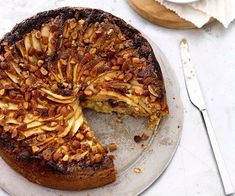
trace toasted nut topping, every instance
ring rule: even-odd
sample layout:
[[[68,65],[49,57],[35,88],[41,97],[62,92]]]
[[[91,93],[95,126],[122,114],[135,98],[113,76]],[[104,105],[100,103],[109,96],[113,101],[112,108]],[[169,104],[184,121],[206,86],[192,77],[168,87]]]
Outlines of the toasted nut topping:
[[[143,89],[139,88],[135,88],[135,90],[134,90],[137,95],[142,95],[143,91]]]
[[[1,96],[5,94],[5,89],[1,89],[0,92],[0,94]]]
[[[104,153],[105,151],[104,147],[99,144],[97,144],[97,148],[100,153]]]
[[[69,160],[69,155],[67,154],[65,155],[64,156],[62,160],[66,162],[67,161]]]
[[[99,151],[98,150],[97,146],[91,146],[91,150],[93,154],[95,154]]]
[[[68,146],[63,145],[61,146],[62,152],[68,152],[69,149]]]
[[[129,69],[129,65],[126,63],[125,62],[122,66],[122,71],[127,71]]]
[[[5,62],[0,62],[0,68],[4,70],[8,69],[9,68],[9,64]]]
[[[61,112],[63,116],[67,116],[69,112],[69,108],[68,110],[67,106],[63,106],[60,111],[60,114]]]
[[[25,98],[25,101],[28,101],[26,102],[30,101],[31,97],[31,93],[29,92],[25,92],[25,96],[24,94]]]
[[[42,43],[45,45],[49,44],[48,43],[48,37],[42,36]]]
[[[58,144],[63,144],[64,143],[64,139],[62,138],[57,138],[57,140],[56,140]]]
[[[49,109],[48,113],[49,117],[54,117],[56,114],[55,108],[49,108]],[[57,125],[57,123],[55,122],[53,122],[52,121],[51,126],[53,126]],[[56,124],[54,125],[52,125],[52,123]]]
[[[114,70],[119,70],[121,68],[118,66],[112,66],[111,69]]]
[[[133,59],[132,57],[132,62],[135,63],[140,63],[140,59],[135,57]]]
[[[53,160],[56,161],[57,161],[64,156],[63,155],[60,151],[58,151],[53,154]]]
[[[61,59],[58,61],[63,65],[67,65],[67,60]]]
[[[86,138],[89,140],[93,139],[93,137],[94,137],[92,132],[88,131],[86,134]]]
[[[111,143],[111,145],[110,143],[108,147],[110,152],[115,151],[117,149],[117,145],[115,143]]]
[[[91,53],[89,54],[95,54],[96,52],[96,48],[91,48],[89,52]]]
[[[123,80],[124,78],[124,74],[123,73],[119,75],[118,78],[119,80]]]
[[[6,125],[3,127],[4,131],[8,132],[12,130],[12,127],[10,125]]]
[[[100,163],[102,160],[103,156],[100,154],[95,154],[94,157],[94,162],[96,163]]]
[[[109,35],[110,35],[115,31],[113,29],[109,29],[107,33]]]
[[[32,146],[32,152],[34,153],[39,151],[39,147],[35,146]]]
[[[45,140],[46,139],[46,135],[44,134],[37,136],[37,140],[41,142]]]
[[[64,131],[64,129],[63,125],[62,126],[61,123],[62,125],[63,123],[62,122],[64,121],[61,121],[60,124],[60,125],[59,124],[56,128],[56,130],[59,134],[60,133]]]
[[[78,133],[77,132],[76,137],[79,141],[82,141],[84,139],[84,135],[82,133]]]
[[[64,19],[59,16],[41,25],[41,30],[35,29],[26,33],[23,38],[15,43],[2,43],[2,52],[0,56],[0,95],[2,99],[0,103],[0,120],[4,131],[17,140],[31,148],[32,152],[42,156],[44,160],[54,160],[58,166],[66,167],[67,161],[80,161],[86,157],[84,163],[88,164],[101,163],[107,153],[117,149],[117,145],[111,142],[106,148],[101,145],[90,130],[82,113],[82,108],[89,107],[99,110],[109,111],[110,107],[123,108],[130,104],[133,114],[137,116],[143,113],[151,117],[149,121],[154,122],[158,121],[157,112],[164,112],[167,103],[158,102],[158,94],[161,90],[161,81],[157,81],[147,66],[153,66],[140,53],[134,42],[126,39],[123,32],[113,24],[106,22],[98,22],[89,24],[88,20]],[[147,140],[149,136],[144,133],[142,135],[133,137],[136,142]],[[141,172],[140,168],[135,168],[137,173]],[[59,29],[62,21],[64,29]]]
[[[133,74],[131,73],[127,73],[124,77],[124,81],[127,82],[133,78]]]
[[[155,96],[150,95],[150,102],[155,102],[157,99]]]
[[[80,80],[83,82],[84,80],[85,82],[86,77],[85,76],[81,76]]]
[[[55,122],[51,122],[50,125],[51,126],[53,127],[57,125],[57,123]],[[52,109],[54,108],[49,108]]]
[[[42,32],[38,31],[35,33],[35,37],[38,39],[42,38],[41,37],[41,33]]]
[[[29,107],[29,103],[28,102],[24,102],[23,105],[24,109],[28,109]]]
[[[18,131],[15,129],[14,129],[11,135],[11,138],[14,138],[18,135]]]
[[[93,93],[91,90],[87,89],[85,89],[84,94],[88,96],[91,96]]]
[[[9,97],[13,99],[14,98],[17,96],[17,92],[13,90],[12,89],[9,93]]]
[[[42,60],[38,60],[37,65],[38,63],[39,68],[40,67],[44,64],[44,61]]]
[[[23,71],[22,74],[24,78],[28,78],[29,76],[29,71]]]
[[[78,36],[78,34],[75,30],[74,32],[72,32],[71,36],[73,40],[76,40]]]
[[[71,58],[70,63],[70,64],[75,65],[76,63],[76,58]]]
[[[5,59],[1,54],[0,56],[0,60],[1,62],[5,60]]]
[[[117,64],[122,65],[124,63],[124,59],[120,57],[118,58],[117,59]]]
[[[151,83],[154,79],[155,78],[149,77],[148,77],[144,79],[143,83],[147,85]]]
[[[81,147],[81,143],[77,140],[75,140],[72,142],[72,146],[76,148],[80,148]]]
[[[105,81],[109,81],[113,79],[111,77],[107,75],[107,76],[104,77]]]
[[[22,124],[17,127],[18,132],[19,131],[23,131],[27,130],[27,124],[25,123]]]
[[[85,22],[86,21],[82,19],[78,21],[80,25],[83,25]]]
[[[4,54],[4,58],[8,61],[10,61],[14,59],[14,58],[10,51],[8,51]]]
[[[74,29],[77,25],[75,18],[73,21],[73,19],[69,21],[69,27],[72,29]]]
[[[134,172],[136,173],[140,173],[141,171],[141,169],[139,168],[134,168]]]
[[[127,39],[123,36],[125,35],[119,34],[118,33],[118,37],[119,39],[124,41],[125,40]]]
[[[43,67],[41,67],[40,70],[41,72],[44,76],[48,74],[48,71]]]
[[[90,75],[90,71],[88,70],[86,70],[82,73],[86,76]]]

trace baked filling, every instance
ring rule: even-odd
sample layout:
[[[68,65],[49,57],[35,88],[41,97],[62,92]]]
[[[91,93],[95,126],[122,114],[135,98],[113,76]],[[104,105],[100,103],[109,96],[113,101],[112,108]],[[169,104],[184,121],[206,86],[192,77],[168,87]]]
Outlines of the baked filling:
[[[162,75],[148,42],[138,43],[141,39],[128,33],[129,26],[125,29],[119,25],[118,21],[108,19],[99,12],[97,20],[97,14],[92,17],[82,14],[76,16],[76,13],[67,17],[62,14],[48,19],[44,22],[27,30],[21,36],[12,34],[12,38],[1,40],[0,61],[0,120],[1,132],[7,134],[15,141],[26,148],[31,148],[30,156],[37,156],[46,161],[51,161],[59,168],[68,170],[68,165],[82,162],[90,166],[101,163],[108,156],[106,150],[95,137],[82,113],[82,108],[90,108],[99,112],[110,113],[114,112],[131,115],[137,117],[144,116],[149,118],[149,127],[153,128],[157,125],[162,117],[168,113],[164,87]],[[86,10],[92,16],[92,10]],[[19,154],[19,150],[13,149]]]

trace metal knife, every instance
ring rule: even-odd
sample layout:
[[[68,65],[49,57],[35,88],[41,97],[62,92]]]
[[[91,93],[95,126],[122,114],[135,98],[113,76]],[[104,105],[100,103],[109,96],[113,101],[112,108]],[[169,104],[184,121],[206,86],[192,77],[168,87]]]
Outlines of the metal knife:
[[[184,74],[185,81],[189,98],[193,105],[199,109],[202,115],[204,123],[206,127],[207,132],[214,155],[214,156],[217,166],[221,179],[224,189],[225,194],[228,195],[234,193],[234,190],[223,160],[219,147],[214,130],[211,123],[203,97],[196,74],[195,69],[192,62],[189,51],[189,47],[186,39],[182,39],[180,43],[181,53],[181,57]]]

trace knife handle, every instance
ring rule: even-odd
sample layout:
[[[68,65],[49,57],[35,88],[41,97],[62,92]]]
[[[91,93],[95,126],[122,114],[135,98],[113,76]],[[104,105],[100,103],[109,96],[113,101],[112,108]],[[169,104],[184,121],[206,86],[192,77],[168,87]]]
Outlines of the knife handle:
[[[217,165],[220,175],[223,185],[226,196],[227,195],[234,193],[233,187],[227,171],[225,165],[224,161],[221,154],[219,147],[214,130],[211,123],[207,110],[202,110],[201,112],[205,123],[208,135],[210,142],[214,155]]]

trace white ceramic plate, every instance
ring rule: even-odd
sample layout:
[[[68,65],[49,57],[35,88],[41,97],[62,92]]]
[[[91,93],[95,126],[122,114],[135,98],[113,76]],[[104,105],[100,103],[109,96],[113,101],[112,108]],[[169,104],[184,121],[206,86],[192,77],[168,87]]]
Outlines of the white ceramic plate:
[[[163,73],[167,94],[168,102],[170,113],[167,117],[163,119],[158,128],[157,127],[158,132],[157,136],[152,135],[152,133],[146,129],[146,119],[135,119],[127,116],[123,117],[123,123],[116,123],[116,114],[110,115],[97,113],[92,111],[86,111],[85,114],[89,123],[103,144],[108,144],[111,142],[115,142],[118,146],[118,150],[114,153],[116,156],[115,164],[118,172],[118,176],[116,182],[106,186],[94,189],[82,191],[64,191],[47,188],[31,183],[13,170],[0,158],[0,169],[1,173],[0,178],[0,186],[7,192],[12,195],[27,196],[33,195],[36,196],[46,195],[55,196],[64,195],[69,196],[73,196],[77,195],[82,196],[103,195],[101,196],[132,195],[136,195],[142,192],[150,186],[164,171],[170,162],[176,150],[180,140],[183,121],[183,107],[180,98],[179,84],[165,57],[157,46],[152,44],[156,56],[160,64]],[[133,139],[135,135],[142,133],[144,130],[151,138],[145,142],[146,148],[141,147],[141,144],[136,144]],[[132,170],[135,168],[141,168],[141,173],[136,173]]]

